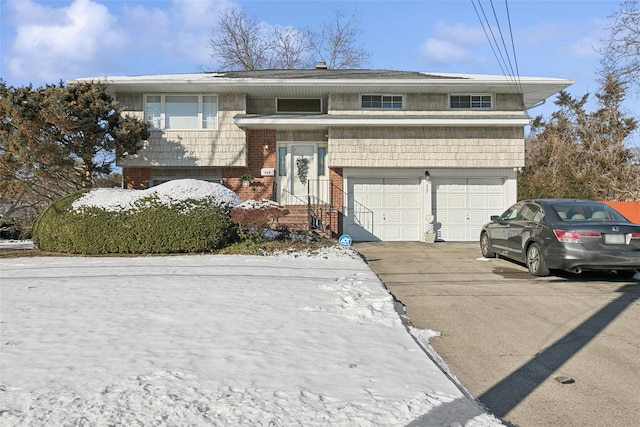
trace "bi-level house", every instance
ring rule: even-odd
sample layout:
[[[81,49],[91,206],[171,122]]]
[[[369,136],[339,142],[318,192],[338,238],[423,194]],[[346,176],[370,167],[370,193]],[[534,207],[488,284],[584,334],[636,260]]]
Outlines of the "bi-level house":
[[[493,214],[500,213],[517,199],[517,169],[524,166],[524,131],[530,120],[527,111],[574,82],[563,79],[450,74],[377,70],[329,70],[320,62],[316,69],[244,71],[165,75],[119,76],[75,80],[104,82],[114,97],[127,112],[151,123],[151,136],[141,151],[121,161],[124,188],[144,189],[172,179],[192,178],[222,183],[246,199],[273,199],[285,205],[306,205],[312,213],[311,225],[339,234],[349,234],[354,241],[424,241],[426,229],[432,224],[444,241],[475,241],[481,225]],[[254,179],[244,182],[239,178],[248,172]]]

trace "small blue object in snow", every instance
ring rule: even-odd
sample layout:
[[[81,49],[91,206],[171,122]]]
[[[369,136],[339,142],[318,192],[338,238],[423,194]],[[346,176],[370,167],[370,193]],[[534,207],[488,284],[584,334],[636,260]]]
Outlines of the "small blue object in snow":
[[[347,247],[351,245],[352,244],[352,240],[350,236],[346,234],[343,234],[345,235],[340,236],[339,241],[340,246],[345,247]]]

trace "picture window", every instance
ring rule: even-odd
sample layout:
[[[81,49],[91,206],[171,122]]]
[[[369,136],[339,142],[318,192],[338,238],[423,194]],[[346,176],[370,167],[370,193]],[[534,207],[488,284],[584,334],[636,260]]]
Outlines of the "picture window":
[[[150,123],[151,129],[204,129],[217,130],[218,126],[218,99],[217,95],[202,95],[173,94],[169,95],[146,95],[145,100],[145,120]]]

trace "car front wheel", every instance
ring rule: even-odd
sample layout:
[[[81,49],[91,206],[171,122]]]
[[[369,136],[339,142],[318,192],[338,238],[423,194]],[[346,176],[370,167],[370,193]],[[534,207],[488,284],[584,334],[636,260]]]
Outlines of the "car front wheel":
[[[535,276],[546,276],[549,274],[549,270],[546,266],[546,264],[539,245],[537,243],[533,243],[528,247],[526,255],[526,264],[530,273]]]
[[[483,257],[486,258],[494,258],[496,254],[492,250],[490,238],[487,232],[483,232],[481,235],[480,242],[481,252]]]

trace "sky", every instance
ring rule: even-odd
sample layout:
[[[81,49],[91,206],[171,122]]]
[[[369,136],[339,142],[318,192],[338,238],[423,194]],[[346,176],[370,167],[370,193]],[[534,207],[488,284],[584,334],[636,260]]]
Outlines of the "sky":
[[[209,45],[215,30],[217,14],[230,7],[237,7],[269,26],[319,29],[321,24],[329,22],[335,9],[356,13],[360,34],[358,41],[372,54],[367,68],[413,71],[469,73],[502,75],[505,67],[496,57],[496,47],[487,40],[486,33],[495,33],[503,56],[508,52],[512,70],[520,76],[565,78],[577,82],[567,90],[576,96],[597,92],[598,88],[599,47],[608,36],[607,25],[611,16],[619,7],[619,2],[612,0],[494,0],[463,0],[309,1],[151,0],[1,0],[1,75],[8,85],[21,86],[31,83],[36,86],[85,77],[196,72],[217,70]],[[553,97],[543,106],[529,112],[533,115],[546,115],[553,110]],[[637,117],[636,98],[627,103]]]
[[[438,332],[410,327],[404,311],[357,252],[334,245],[314,253],[300,252],[270,256],[204,255],[121,257],[25,257],[0,259],[0,302],[2,425],[124,425],[351,426],[464,425],[468,427],[487,427],[504,425],[485,411],[448,369],[427,341]],[[228,203],[228,190],[221,185],[192,180],[180,180],[154,187],[162,200],[181,200],[183,191],[196,198],[214,196],[222,203]],[[95,189],[77,201],[82,206],[107,207],[122,203],[122,190]],[[19,247],[29,250],[25,242],[0,242],[0,247]]]

